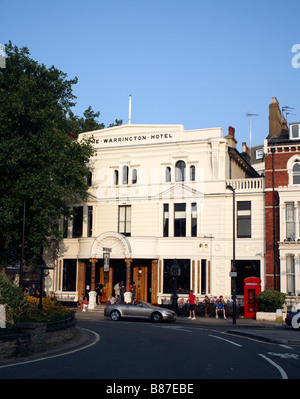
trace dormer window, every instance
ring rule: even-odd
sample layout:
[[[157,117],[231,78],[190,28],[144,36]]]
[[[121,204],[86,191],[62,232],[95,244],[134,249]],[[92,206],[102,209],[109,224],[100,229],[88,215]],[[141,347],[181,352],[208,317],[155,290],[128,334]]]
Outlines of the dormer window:
[[[299,140],[300,138],[300,124],[290,124],[290,139],[293,140]]]

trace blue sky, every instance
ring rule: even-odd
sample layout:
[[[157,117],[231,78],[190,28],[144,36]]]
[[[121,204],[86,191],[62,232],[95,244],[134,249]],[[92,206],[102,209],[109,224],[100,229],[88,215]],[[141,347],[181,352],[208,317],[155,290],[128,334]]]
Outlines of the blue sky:
[[[19,47],[27,46],[33,58],[49,67],[53,65],[67,74],[69,78],[78,77],[78,84],[73,88],[78,101],[74,111],[78,116],[90,106],[101,113],[100,120],[106,125],[119,118],[128,123],[128,97],[132,94],[132,124],[183,124],[186,129],[222,127],[224,136],[228,133],[228,126],[234,126],[239,150],[243,141],[250,142],[250,121],[246,113],[260,114],[253,118],[252,137],[252,146],[261,144],[268,133],[268,109],[273,97],[277,97],[280,106],[289,106],[294,108],[288,116],[288,122],[300,122],[300,68],[292,67],[292,58],[298,55],[292,52],[292,47],[300,42],[299,18],[300,12],[300,0],[254,0],[250,1],[232,0],[216,0],[212,2],[201,0],[88,0],[84,2],[76,0],[0,0],[0,45],[10,41]]]

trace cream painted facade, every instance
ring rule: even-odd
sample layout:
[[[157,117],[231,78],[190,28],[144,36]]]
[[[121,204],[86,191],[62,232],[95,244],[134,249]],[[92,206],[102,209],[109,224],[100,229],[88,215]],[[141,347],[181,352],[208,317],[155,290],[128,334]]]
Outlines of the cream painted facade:
[[[47,278],[46,288],[55,291],[59,298],[76,301],[82,290],[94,288],[94,281],[104,284],[104,301],[113,291],[114,284],[120,280],[137,282],[137,297],[156,303],[171,300],[173,281],[169,270],[175,258],[181,267],[181,274],[176,284],[185,291],[182,295],[186,296],[191,288],[200,300],[205,294],[231,296],[231,279],[229,275],[233,254],[233,193],[225,187],[229,183],[236,191],[236,225],[250,227],[250,236],[240,237],[242,227],[236,229],[236,262],[239,281],[253,272],[264,281],[265,266],[264,215],[264,180],[257,175],[251,166],[246,163],[238,152],[230,135],[223,137],[222,128],[203,129],[186,131],[182,125],[134,125],[130,124],[81,134],[79,138],[94,136],[96,153],[89,163],[92,176],[89,202],[82,205],[82,230],[79,237],[74,237],[72,222],[68,223],[68,232],[59,247],[54,269]],[[103,248],[110,248],[110,271],[104,271]],[[242,295],[240,284],[238,294]]]

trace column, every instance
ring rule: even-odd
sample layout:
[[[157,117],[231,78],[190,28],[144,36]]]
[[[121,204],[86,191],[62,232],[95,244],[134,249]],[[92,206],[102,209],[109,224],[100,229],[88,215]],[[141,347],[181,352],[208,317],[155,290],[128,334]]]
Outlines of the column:
[[[125,303],[129,303],[131,302],[132,294],[130,291],[131,277],[131,267],[132,259],[127,259],[129,258],[125,259],[126,265],[126,292],[124,293],[124,297]]]
[[[90,259],[91,265],[91,290],[89,293],[89,302],[88,309],[95,309],[96,305],[96,297],[97,295],[95,289],[95,281],[96,267],[97,259]]]

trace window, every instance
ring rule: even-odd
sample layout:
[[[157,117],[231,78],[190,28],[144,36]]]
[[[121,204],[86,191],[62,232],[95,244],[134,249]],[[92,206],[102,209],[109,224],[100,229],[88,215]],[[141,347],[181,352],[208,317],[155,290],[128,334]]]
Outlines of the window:
[[[192,237],[196,237],[197,235],[197,205],[196,203],[192,203],[191,206],[191,235]]]
[[[64,259],[63,264],[63,291],[76,291],[76,275],[77,263],[76,259]]]
[[[286,239],[289,240],[294,241],[295,239],[295,216],[294,203],[286,203]]]
[[[129,170],[128,166],[126,165],[124,165],[123,168],[123,184],[128,184]]]
[[[263,159],[263,148],[259,148],[261,149],[257,149],[255,152],[255,159]]]
[[[203,259],[201,261],[201,293],[202,295],[206,294],[206,278],[207,268],[206,261],[207,260]]]
[[[118,185],[119,183],[119,172],[118,170],[114,170],[114,185]]]
[[[288,255],[286,258],[286,292],[290,295],[295,295],[295,260],[294,255]]]
[[[68,218],[65,216],[63,219],[63,238],[68,238]]]
[[[177,291],[180,295],[180,293],[185,294],[189,293],[190,289],[190,259],[177,259],[177,263],[180,268],[180,274],[177,278]],[[170,272],[173,264],[175,260],[173,259],[164,259],[164,271],[163,292],[167,294],[174,292],[174,278]]]
[[[92,206],[88,206],[88,210],[87,227],[87,237],[92,237],[92,233],[93,219],[93,208]]]
[[[237,237],[240,238],[250,238],[251,236],[251,201],[238,201],[237,204]]]
[[[90,171],[88,175],[87,182],[87,183],[89,187],[92,186],[92,172]]]
[[[133,169],[132,172],[132,184],[137,184],[137,169]]]
[[[190,181],[195,181],[195,174],[196,170],[194,165],[193,164],[190,168]]]
[[[166,167],[166,182],[171,182],[171,169],[170,167]]]
[[[178,181],[185,181],[185,168],[186,166],[184,161],[179,161],[176,163],[175,170],[175,180]]]
[[[300,125],[298,124],[292,124],[294,125],[290,125],[290,139],[293,140],[299,139],[300,137],[299,129]]]
[[[300,163],[295,163],[293,167],[293,184],[300,184]]]
[[[74,214],[73,221],[73,226],[72,237],[74,238],[78,238],[82,237],[83,225],[83,207],[81,206],[77,207],[74,207],[73,210]]]
[[[130,236],[131,234],[131,206],[119,206],[119,215],[118,232],[126,236]]]
[[[174,236],[177,237],[185,237],[186,235],[186,204],[174,204]]]
[[[168,237],[169,235],[169,204],[164,204],[163,207],[163,235],[164,237]]]

